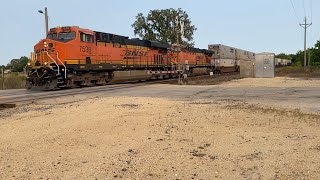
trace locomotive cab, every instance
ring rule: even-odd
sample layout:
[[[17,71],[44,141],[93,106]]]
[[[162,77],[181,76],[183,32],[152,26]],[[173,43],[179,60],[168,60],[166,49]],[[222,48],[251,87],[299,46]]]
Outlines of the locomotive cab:
[[[46,38],[41,40],[40,42],[35,45],[32,59],[33,63],[39,66],[56,65],[56,66],[66,64],[67,59],[79,59],[79,47],[80,49],[80,55],[82,51],[85,55],[87,54],[91,54],[94,49],[94,32],[86,29],[82,29],[78,27],[75,26],[71,27],[59,27],[50,29],[48,33]]]

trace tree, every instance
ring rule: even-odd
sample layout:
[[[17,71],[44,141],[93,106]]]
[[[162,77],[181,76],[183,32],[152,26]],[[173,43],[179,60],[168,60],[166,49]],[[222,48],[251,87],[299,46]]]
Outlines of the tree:
[[[294,65],[298,66],[302,66],[304,63],[304,51],[299,50],[297,53],[292,56],[292,61]]]
[[[276,58],[285,59],[291,60],[293,58],[289,55],[284,53],[279,53],[281,54],[276,55]]]
[[[317,41],[316,45],[315,43],[315,48],[313,48],[309,51],[312,51],[310,52],[311,58],[310,56],[311,60],[311,65],[314,66],[320,66],[320,41]]]
[[[11,63],[8,63],[6,68],[9,69],[10,69],[14,72],[22,72],[26,66],[29,61],[29,58],[24,56],[19,59],[13,59],[9,62]]]
[[[194,33],[197,29],[192,23],[187,13],[181,9],[177,9],[169,8],[171,9],[151,10],[146,17],[140,12],[136,17],[136,21],[132,25],[134,30],[134,34],[137,35],[143,39],[150,40],[158,41],[164,43],[172,44],[177,42],[176,29],[179,33],[179,40],[180,44],[185,45],[194,45],[193,41],[193,37]],[[180,24],[177,26],[176,22],[177,18],[179,20]],[[181,29],[183,29],[183,34],[181,33]]]

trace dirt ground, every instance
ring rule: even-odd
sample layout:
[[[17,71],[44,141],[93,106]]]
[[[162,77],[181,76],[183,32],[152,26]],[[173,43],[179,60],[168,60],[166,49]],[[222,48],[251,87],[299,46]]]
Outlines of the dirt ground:
[[[0,117],[0,179],[178,179],[320,179],[320,114],[303,113],[299,110],[277,109],[270,107],[264,107],[236,101],[210,102],[197,99],[185,100],[162,98],[120,96],[116,97],[91,95],[71,97],[36,102],[30,105],[21,105],[14,109],[3,110]],[[267,79],[253,80],[235,80],[225,84],[218,85],[231,88],[253,84],[263,86],[284,86],[283,79],[272,79],[273,83],[268,85]],[[285,87],[294,86],[300,86],[293,80],[289,79]],[[304,86],[310,86],[309,82]]]
[[[284,88],[301,88],[306,87],[310,88],[315,87],[320,87],[320,78],[300,78],[280,77],[276,77],[274,78],[251,78],[239,79],[235,79],[229,82],[225,82],[225,83],[219,85],[219,87],[231,88],[240,87],[265,87],[269,88],[273,87]]]

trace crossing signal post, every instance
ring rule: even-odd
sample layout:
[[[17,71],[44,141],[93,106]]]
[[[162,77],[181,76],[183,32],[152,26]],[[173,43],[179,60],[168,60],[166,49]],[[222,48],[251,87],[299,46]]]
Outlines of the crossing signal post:
[[[173,44],[174,53],[175,51],[177,54],[177,62],[178,80],[178,84],[182,84],[182,75],[184,74],[184,70],[183,70],[182,66],[179,61],[179,54],[181,51],[180,39],[184,34],[184,22],[181,22],[181,18],[178,16],[177,15],[175,22],[176,41],[176,42],[177,43]]]

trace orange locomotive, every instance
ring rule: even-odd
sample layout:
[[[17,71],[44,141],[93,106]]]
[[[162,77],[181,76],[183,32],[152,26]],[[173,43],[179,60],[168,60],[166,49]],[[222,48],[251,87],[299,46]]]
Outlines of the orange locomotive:
[[[213,59],[212,61],[213,51],[204,50],[195,48],[182,48],[153,41],[134,39],[129,39],[128,37],[88,30],[73,26],[71,27],[59,27],[50,29],[46,39],[41,40],[34,48],[34,53],[32,53],[31,61],[28,65],[27,70],[28,79],[27,84],[27,88],[48,90],[71,87],[102,85],[115,82],[122,81],[147,80],[153,78],[168,78],[177,77],[183,68],[189,75],[206,73],[212,70]]]

